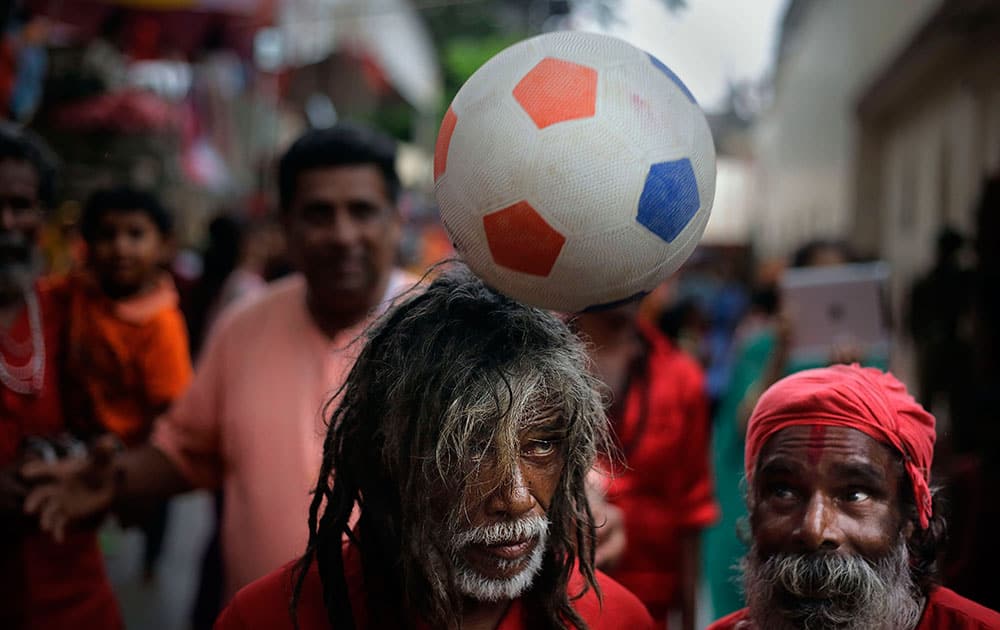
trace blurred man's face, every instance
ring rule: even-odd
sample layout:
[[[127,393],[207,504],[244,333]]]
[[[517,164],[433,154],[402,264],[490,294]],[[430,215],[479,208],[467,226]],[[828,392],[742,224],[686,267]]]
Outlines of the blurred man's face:
[[[42,221],[42,213],[38,196],[39,178],[35,168],[28,161],[3,158],[0,162],[0,294],[8,295],[21,292],[27,288],[35,275],[36,267],[35,253],[36,241]]]
[[[747,601],[757,626],[769,628],[802,628],[809,619],[811,628],[912,628],[922,610],[911,577],[906,542],[913,529],[902,517],[900,491],[903,469],[890,449],[861,432],[849,428],[812,425],[785,428],[774,435],[761,451],[751,490],[753,546],[744,564]]]
[[[548,532],[547,514],[560,482],[565,461],[562,443],[566,427],[560,415],[535,419],[520,431],[516,443],[502,447],[494,443],[484,446],[461,508],[453,513],[455,529],[451,552],[458,588],[466,596],[476,601],[493,602],[516,599],[530,587],[543,562]]]
[[[400,233],[400,220],[382,173],[374,164],[325,167],[307,170],[299,174],[295,195],[287,211],[286,222],[289,254],[297,267],[306,276],[312,306],[329,317],[362,314],[380,301],[395,259]]]

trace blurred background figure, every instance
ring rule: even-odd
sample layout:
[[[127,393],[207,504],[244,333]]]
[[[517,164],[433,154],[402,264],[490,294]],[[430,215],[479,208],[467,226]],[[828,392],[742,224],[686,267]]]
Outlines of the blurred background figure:
[[[269,220],[261,219],[248,220],[226,213],[215,217],[208,226],[208,243],[202,257],[202,272],[190,291],[187,313],[191,334],[192,353],[196,356],[220,313],[233,303],[259,294],[270,281],[288,273],[281,268],[284,240],[279,226]]]
[[[968,414],[970,373],[971,364],[968,360],[970,350],[969,337],[971,331],[973,272],[963,265],[964,237],[948,225],[939,232],[936,241],[936,257],[932,268],[915,282],[910,294],[906,323],[915,348],[918,401],[949,427],[951,447],[963,452],[974,446]]]
[[[59,544],[39,529],[38,521],[24,515],[24,502],[29,486],[19,472],[22,464],[35,460],[54,461],[79,455],[85,444],[69,435],[72,417],[64,416],[62,379],[67,313],[65,291],[37,278],[42,269],[37,240],[46,209],[52,205],[57,167],[45,143],[32,134],[0,122],[0,627],[13,629],[102,627],[113,629],[122,627],[121,615],[105,571],[93,522],[83,525]]]
[[[1000,608],[1000,592],[995,587],[994,571],[1000,559],[1000,546],[990,525],[1000,518],[1000,506],[992,499],[1000,493],[1000,372],[998,324],[1000,317],[1000,178],[1000,173],[983,180],[975,210],[976,234],[974,242],[976,265],[972,272],[971,318],[970,350],[955,368],[968,377],[968,416],[958,416],[967,426],[956,426],[959,436],[965,433],[965,440],[954,440],[954,452],[938,467],[940,476],[947,482],[947,496],[951,503],[950,544],[944,565],[944,582],[966,596],[979,599],[983,605],[996,609]]]
[[[65,360],[66,398],[73,425],[84,435],[107,432],[119,439],[124,446],[134,447],[144,443],[152,432],[153,422],[187,389],[192,373],[185,322],[179,306],[179,298],[170,274],[165,270],[173,228],[173,217],[153,194],[126,187],[98,190],[87,200],[81,219],[81,230],[86,246],[86,268],[67,277],[66,288],[69,303],[68,346]],[[142,506],[124,520],[137,521],[145,535],[143,574],[150,581],[162,548],[167,516],[167,502],[154,501]]]
[[[605,476],[591,476],[595,487],[593,502],[598,525],[609,518],[609,526],[599,528],[598,566],[637,595],[659,623],[665,624],[671,610],[679,612],[681,629],[692,630],[696,622],[696,593],[699,582],[701,533],[718,516],[708,466],[709,419],[704,374],[698,363],[640,317],[638,301],[612,309],[578,315],[573,324],[589,345],[596,375],[608,386],[611,402],[608,413],[619,452],[606,454],[602,464]],[[624,537],[611,530],[622,526]]]

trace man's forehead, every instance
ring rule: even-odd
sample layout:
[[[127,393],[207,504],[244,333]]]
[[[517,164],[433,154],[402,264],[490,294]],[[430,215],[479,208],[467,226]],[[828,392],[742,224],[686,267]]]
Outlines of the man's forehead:
[[[848,427],[819,424],[808,424],[783,428],[769,438],[762,449],[757,462],[757,468],[763,470],[768,464],[780,461],[801,466],[814,467],[821,464],[868,464],[887,470],[897,458],[893,450],[861,431]]]
[[[384,175],[375,163],[360,163],[339,165],[319,166],[305,169],[299,172],[296,181],[295,197],[300,201],[305,198],[335,194],[339,196],[380,196],[383,202],[390,202],[389,188]]]

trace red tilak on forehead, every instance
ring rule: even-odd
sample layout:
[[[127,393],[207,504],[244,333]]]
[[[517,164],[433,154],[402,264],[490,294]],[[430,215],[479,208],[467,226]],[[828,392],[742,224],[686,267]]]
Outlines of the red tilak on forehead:
[[[815,465],[819,460],[825,447],[825,441],[826,425],[817,424],[812,426],[810,431],[809,444],[807,452],[807,459],[810,465]]]

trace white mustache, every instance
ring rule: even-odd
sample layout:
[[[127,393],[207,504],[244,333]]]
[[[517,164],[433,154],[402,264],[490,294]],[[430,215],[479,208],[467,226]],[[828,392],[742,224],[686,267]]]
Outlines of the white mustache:
[[[506,542],[516,542],[538,538],[548,533],[549,520],[540,516],[531,516],[515,521],[506,521],[473,528],[459,533],[455,537],[455,548],[460,549],[471,544],[488,545],[495,545]]]

